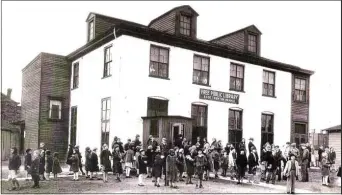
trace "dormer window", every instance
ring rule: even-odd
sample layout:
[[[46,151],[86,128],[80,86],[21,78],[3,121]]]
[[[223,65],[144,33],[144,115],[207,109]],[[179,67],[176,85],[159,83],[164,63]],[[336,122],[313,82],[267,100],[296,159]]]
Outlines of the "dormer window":
[[[257,53],[257,36],[253,34],[248,34],[248,51],[252,53]]]
[[[180,17],[180,34],[187,36],[190,36],[191,26],[191,17],[187,15],[181,14]]]
[[[88,41],[91,41],[94,37],[94,19],[93,19],[89,21],[88,26]]]

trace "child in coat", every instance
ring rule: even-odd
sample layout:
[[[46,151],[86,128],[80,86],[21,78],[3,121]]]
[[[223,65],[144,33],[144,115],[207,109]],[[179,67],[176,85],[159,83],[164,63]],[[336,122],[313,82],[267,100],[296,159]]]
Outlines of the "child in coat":
[[[254,178],[256,174],[256,170],[258,165],[259,160],[256,149],[257,148],[253,147],[250,149],[252,150],[248,157],[248,162],[249,170],[248,172],[250,176],[249,179],[248,183],[251,183],[251,180],[254,180],[254,183],[258,183]]]
[[[62,171],[59,160],[58,156],[60,155],[56,152],[54,152],[53,157],[52,174],[53,172],[54,178],[55,179],[57,179],[57,174],[61,173]]]
[[[222,170],[222,174],[225,178],[227,176],[227,172],[228,166],[229,161],[227,151],[224,151],[223,154],[221,166]]]
[[[207,152],[202,155],[205,155],[207,160],[206,163],[204,171],[205,171],[205,174],[203,174],[203,177],[205,177],[205,180],[208,181],[210,177],[208,176],[210,176],[210,172],[213,168],[213,162],[212,153],[212,149],[208,148],[210,149],[207,149]]]
[[[21,165],[21,160],[19,154],[18,156],[18,151],[16,147],[12,148],[11,149],[11,153],[9,161],[9,166],[8,164],[9,172],[8,179],[12,184],[12,188],[9,190],[15,190],[20,188],[19,183],[17,179],[17,174],[18,176],[19,169]]]
[[[295,186],[296,178],[299,174],[299,167],[297,159],[296,161],[296,157],[292,152],[290,155],[289,153],[290,160],[288,160],[284,169],[284,173],[283,173],[287,178],[287,194],[294,194],[295,192]]]
[[[201,149],[198,150],[198,154],[195,158],[196,170],[197,176],[198,174],[199,180],[197,184],[196,183],[196,188],[203,188],[202,182],[203,178],[203,174],[205,169],[205,164],[206,166],[207,160],[205,156],[204,156]]]
[[[126,173],[126,178],[131,178],[130,173],[132,166],[134,158],[134,151],[132,150],[132,146],[130,145],[124,156],[125,167]]]
[[[78,181],[79,164],[79,160],[78,155],[76,150],[74,148],[72,156],[70,158],[71,165],[70,167],[70,171],[73,172],[73,181]]]
[[[219,178],[218,177],[218,171],[220,167],[220,155],[217,148],[214,148],[214,150],[212,154],[213,162],[214,171],[215,175],[215,179]]]
[[[35,150],[33,153],[32,158],[32,166],[31,164],[30,170],[33,182],[34,182],[34,186],[33,184],[32,188],[39,188],[40,172],[39,173],[40,161],[40,152],[39,150]]]
[[[185,160],[184,151],[181,147],[181,149],[179,149],[179,151],[177,155],[177,166],[179,173],[179,181],[183,182],[184,181],[183,178],[182,178],[185,167]]]
[[[98,161],[97,148],[94,148],[91,153],[90,166],[90,180],[93,180],[93,178],[96,178],[99,180],[101,180],[101,178],[98,178],[97,177],[97,174],[99,171]],[[94,175],[95,172],[95,177]]]
[[[186,154],[185,159],[186,165],[187,179],[186,184],[194,184],[191,181],[192,176],[194,175],[194,171],[195,167],[194,168],[195,155],[196,157],[195,153],[195,149],[192,150],[187,153]]]
[[[323,179],[322,180],[322,185],[326,185],[326,186],[330,185],[327,183],[329,183],[328,178],[329,180],[329,176],[330,170],[329,172],[330,165],[327,158],[328,158],[326,153],[323,153],[322,156],[322,162],[321,160],[322,167],[321,171]]]
[[[50,174],[52,171],[53,162],[53,158],[50,150],[47,150],[46,152],[45,159],[46,157],[45,162],[45,177],[48,182],[50,179]]]
[[[112,152],[113,158],[113,174],[116,175],[117,178],[115,179],[119,182],[121,182],[120,176],[123,172],[122,167],[121,161],[122,163],[122,153],[121,155],[120,150],[118,146],[117,145],[114,149],[113,154]]]
[[[147,170],[148,158],[145,154],[145,152],[142,148],[140,151],[140,156],[138,156],[139,168],[139,173],[138,186],[144,186],[143,179],[147,173]]]
[[[241,184],[241,182],[242,182],[245,175],[245,173],[247,165],[247,158],[244,150],[242,150],[241,149],[240,154],[237,155],[236,163],[238,172],[238,180],[237,184]]]
[[[29,181],[28,176],[28,175],[32,173],[30,173],[30,169],[32,162],[32,151],[31,149],[27,149],[26,152],[24,164],[24,167],[26,171],[26,181]]]
[[[148,146],[148,147],[146,151],[147,161],[147,174],[148,174],[147,178],[152,178],[152,174],[153,158],[152,145]]]
[[[234,179],[236,176],[236,162],[237,154],[235,149],[232,145],[231,150],[229,156],[229,164],[230,174],[231,180],[235,180]]]
[[[90,167],[91,165],[90,166],[91,151],[89,147],[86,147],[85,152],[85,168],[86,174],[85,172],[86,178],[89,178]]]
[[[108,148],[107,144],[104,144],[103,147],[103,149],[100,155],[100,160],[101,168],[103,172],[103,182],[106,183],[108,182],[108,172],[112,171],[111,166],[110,156],[112,156],[112,155],[108,149]]]
[[[156,153],[155,158],[154,156],[153,168],[152,173],[154,177],[155,185],[153,186],[160,187],[160,181],[162,173],[162,169],[164,160],[161,157],[160,148],[158,148],[155,153]]]
[[[178,173],[177,166],[177,157],[174,150],[172,149],[170,149],[169,154],[166,159],[166,180],[170,182],[170,187],[175,189],[178,188],[175,184],[175,183],[177,180],[177,171]]]

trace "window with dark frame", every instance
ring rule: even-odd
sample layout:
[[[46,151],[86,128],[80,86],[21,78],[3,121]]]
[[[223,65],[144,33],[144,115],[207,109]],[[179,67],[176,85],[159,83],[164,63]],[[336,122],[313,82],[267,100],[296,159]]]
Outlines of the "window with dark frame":
[[[151,76],[163,78],[168,78],[169,74],[169,49],[153,45],[151,45],[150,50],[150,60],[149,75]]]
[[[240,141],[241,143],[243,131],[242,126],[242,122],[243,118],[242,114],[242,110],[229,109],[229,121],[228,128],[229,126],[228,133],[228,137],[229,143],[234,144],[232,145],[236,148],[238,148],[238,145]]]
[[[110,124],[111,102],[111,98],[103,98],[101,102],[101,144],[109,144],[109,140]]]
[[[159,135],[159,124],[157,119],[152,119],[150,122],[150,134],[148,134],[154,136],[152,137],[157,137],[158,139]]]
[[[194,84],[209,85],[210,64],[210,58],[196,55],[194,55],[193,68],[193,82]]]
[[[79,62],[77,62],[73,64],[73,84],[72,88],[74,89],[78,88],[79,84]]]
[[[261,118],[261,147],[268,142],[269,144],[273,144],[274,142],[274,130],[273,126],[274,122],[274,115],[272,114],[268,114],[262,113]]]
[[[206,127],[207,125],[207,119],[208,115],[207,110],[207,105],[202,105],[192,104],[191,111],[191,117],[193,120],[193,126],[200,127]]]
[[[52,100],[54,99],[50,100],[49,113],[49,118],[52,119],[61,120],[61,117],[62,101],[58,100]]]
[[[91,41],[94,37],[94,20],[93,18],[90,22],[89,20],[88,27],[88,41]]]
[[[191,32],[191,17],[183,14],[181,14],[180,17],[180,34],[188,36],[190,36]]]
[[[254,53],[258,52],[257,51],[257,36],[252,34],[248,34],[248,51]]]
[[[268,96],[274,97],[275,95],[275,72],[268,71],[264,70],[263,73],[263,95]]]
[[[243,91],[244,89],[244,66],[239,64],[231,63],[230,68],[230,90],[239,91]]]
[[[111,76],[111,69],[112,59],[112,55],[111,50],[112,46],[107,46],[109,47],[105,47],[104,52],[104,62],[103,77],[107,77]]]
[[[166,100],[157,99],[153,98],[148,98],[147,112],[147,116],[167,116],[168,114],[168,101]]]
[[[295,83],[294,100],[297,101],[302,102],[306,102],[306,81],[305,79],[295,78]]]
[[[72,108],[71,106],[71,114],[70,131],[71,131],[70,134],[70,144],[74,146],[75,145],[76,145],[77,128],[77,106],[73,106]]]
[[[292,136],[294,136],[294,140],[297,145],[297,146],[303,143],[307,143],[308,141],[308,137],[307,124],[305,123],[294,123],[295,129],[294,135]]]

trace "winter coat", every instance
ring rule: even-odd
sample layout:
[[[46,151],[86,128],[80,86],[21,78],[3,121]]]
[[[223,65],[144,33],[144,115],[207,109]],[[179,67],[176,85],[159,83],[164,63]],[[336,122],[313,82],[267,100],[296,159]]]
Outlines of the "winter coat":
[[[90,164],[90,168],[89,171],[92,172],[97,172],[99,171],[98,160],[98,156],[95,152],[91,152]]]
[[[236,162],[237,154],[236,152],[231,152],[229,155],[229,167],[231,167],[231,168],[236,166]]]
[[[186,171],[188,175],[194,175],[194,170],[195,166],[194,168],[195,164],[194,166],[195,159],[195,155],[188,153],[190,154],[186,155],[185,159],[186,165]]]
[[[70,157],[72,156],[73,152],[73,148],[69,146],[67,157],[67,159],[66,164],[71,165],[71,162]]]
[[[30,170],[32,176],[37,175],[39,175],[40,171],[39,172],[40,162],[40,158],[38,157],[32,161],[32,164]]]
[[[42,174],[40,175],[44,174],[45,170],[45,150],[40,150],[43,151],[43,154],[40,153],[40,163],[39,167],[40,165],[39,169],[40,173],[38,174]]]
[[[70,170],[70,171],[74,172],[78,172],[79,170],[79,160],[78,155],[74,153],[74,154],[69,158],[71,163]]]
[[[322,159],[322,153],[325,151],[320,148],[318,150],[318,156],[319,156],[318,160],[321,161]]]
[[[154,158],[152,173],[153,176],[156,177],[161,177],[162,173],[162,169],[164,160],[160,158],[162,157],[161,156],[160,154],[156,154],[156,156]]]
[[[248,160],[249,173],[251,174],[252,173],[254,168],[259,165],[258,160],[259,162],[259,158],[257,154],[258,153],[249,153]]]
[[[103,167],[103,171],[106,172],[112,171],[110,158],[111,154],[109,150],[103,150],[100,155],[100,163]]]
[[[57,157],[54,157],[53,159],[52,172],[53,174],[57,174],[62,172],[62,171],[59,160]]]
[[[130,149],[128,150],[127,150],[124,156],[124,159],[125,163],[132,163],[134,159],[134,151]]]
[[[153,165],[153,154],[152,149],[148,149],[146,150],[147,162],[147,167],[152,167]]]
[[[238,154],[237,157],[236,161],[236,165],[241,168],[246,168],[248,161],[247,163],[247,158],[245,154],[241,155],[242,154]]]
[[[281,165],[281,163],[282,161],[285,166],[286,162],[286,161],[283,155],[282,156],[282,152],[280,150],[274,154],[275,165],[276,167],[280,167]]]
[[[144,156],[140,155],[139,157],[138,155],[139,170],[139,174],[147,174],[147,164],[148,158],[145,154]]]
[[[32,155],[28,153],[28,154],[25,155],[24,166],[25,170],[27,170],[30,175],[29,167],[31,167],[32,161]]]
[[[329,169],[330,165],[329,166],[327,158],[324,158],[323,156],[321,163],[322,161],[322,171],[321,169],[322,176],[329,176],[329,171],[330,173]]]
[[[240,142],[238,146],[238,153],[240,153],[240,151],[244,151],[245,156],[247,154],[246,145],[245,143],[241,142]]]
[[[91,151],[86,151],[85,154],[85,169],[86,171],[90,171],[91,163]]]
[[[47,173],[51,173],[52,171],[53,161],[53,157],[50,155],[46,155],[45,171]]]
[[[79,161],[79,167],[82,167],[82,156],[80,152],[78,151],[80,150],[76,150],[76,154],[78,155]]]
[[[19,169],[21,165],[21,159],[19,155],[17,154],[12,154],[9,159],[9,164],[8,166],[9,170],[19,170]]]
[[[177,165],[177,157],[176,155],[170,156],[172,155],[168,155],[166,158],[166,176],[167,180],[176,181],[177,179],[177,172],[178,174]]]
[[[277,164],[271,151],[267,151],[265,155],[265,160],[267,163],[267,169],[270,165],[271,168],[269,169],[272,171],[276,169],[278,167],[276,166]]]
[[[255,148],[256,148],[254,144],[251,142],[249,142],[248,145],[248,150],[250,154],[252,151],[253,146]]]
[[[123,173],[121,159],[122,161],[122,154],[119,152],[114,151],[112,154],[113,158],[113,173],[115,174],[119,173],[117,174],[121,174]]]
[[[186,164],[185,163],[185,156],[183,155],[179,155],[178,153],[177,158],[177,167],[179,172],[184,172]]]
[[[223,156],[222,159],[221,168],[224,169],[228,169],[229,161],[229,156],[227,155],[228,156]]]
[[[284,175],[286,175],[290,173],[291,169],[291,160],[288,160],[284,169]],[[295,160],[294,163],[295,161],[295,165],[296,171],[295,169],[296,173],[296,176],[300,175],[299,174],[299,165],[298,161]]]
[[[336,152],[335,151],[333,152],[329,152],[328,156],[328,160],[331,164],[335,164],[336,156]]]
[[[203,174],[205,169],[205,165],[207,164],[207,158],[203,155],[201,156],[196,156],[195,159],[196,173],[197,175],[201,175]]]
[[[169,148],[168,144],[162,144],[160,145],[161,155],[162,155],[166,158],[169,152]]]

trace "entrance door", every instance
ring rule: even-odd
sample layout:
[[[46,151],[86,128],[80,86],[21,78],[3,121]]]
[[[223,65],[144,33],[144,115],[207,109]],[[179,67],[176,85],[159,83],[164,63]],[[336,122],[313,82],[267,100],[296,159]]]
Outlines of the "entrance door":
[[[184,137],[184,124],[180,123],[173,123],[172,126],[172,132],[171,130],[172,134],[171,136],[172,138],[172,145],[174,145],[175,141],[178,139],[180,134]]]

